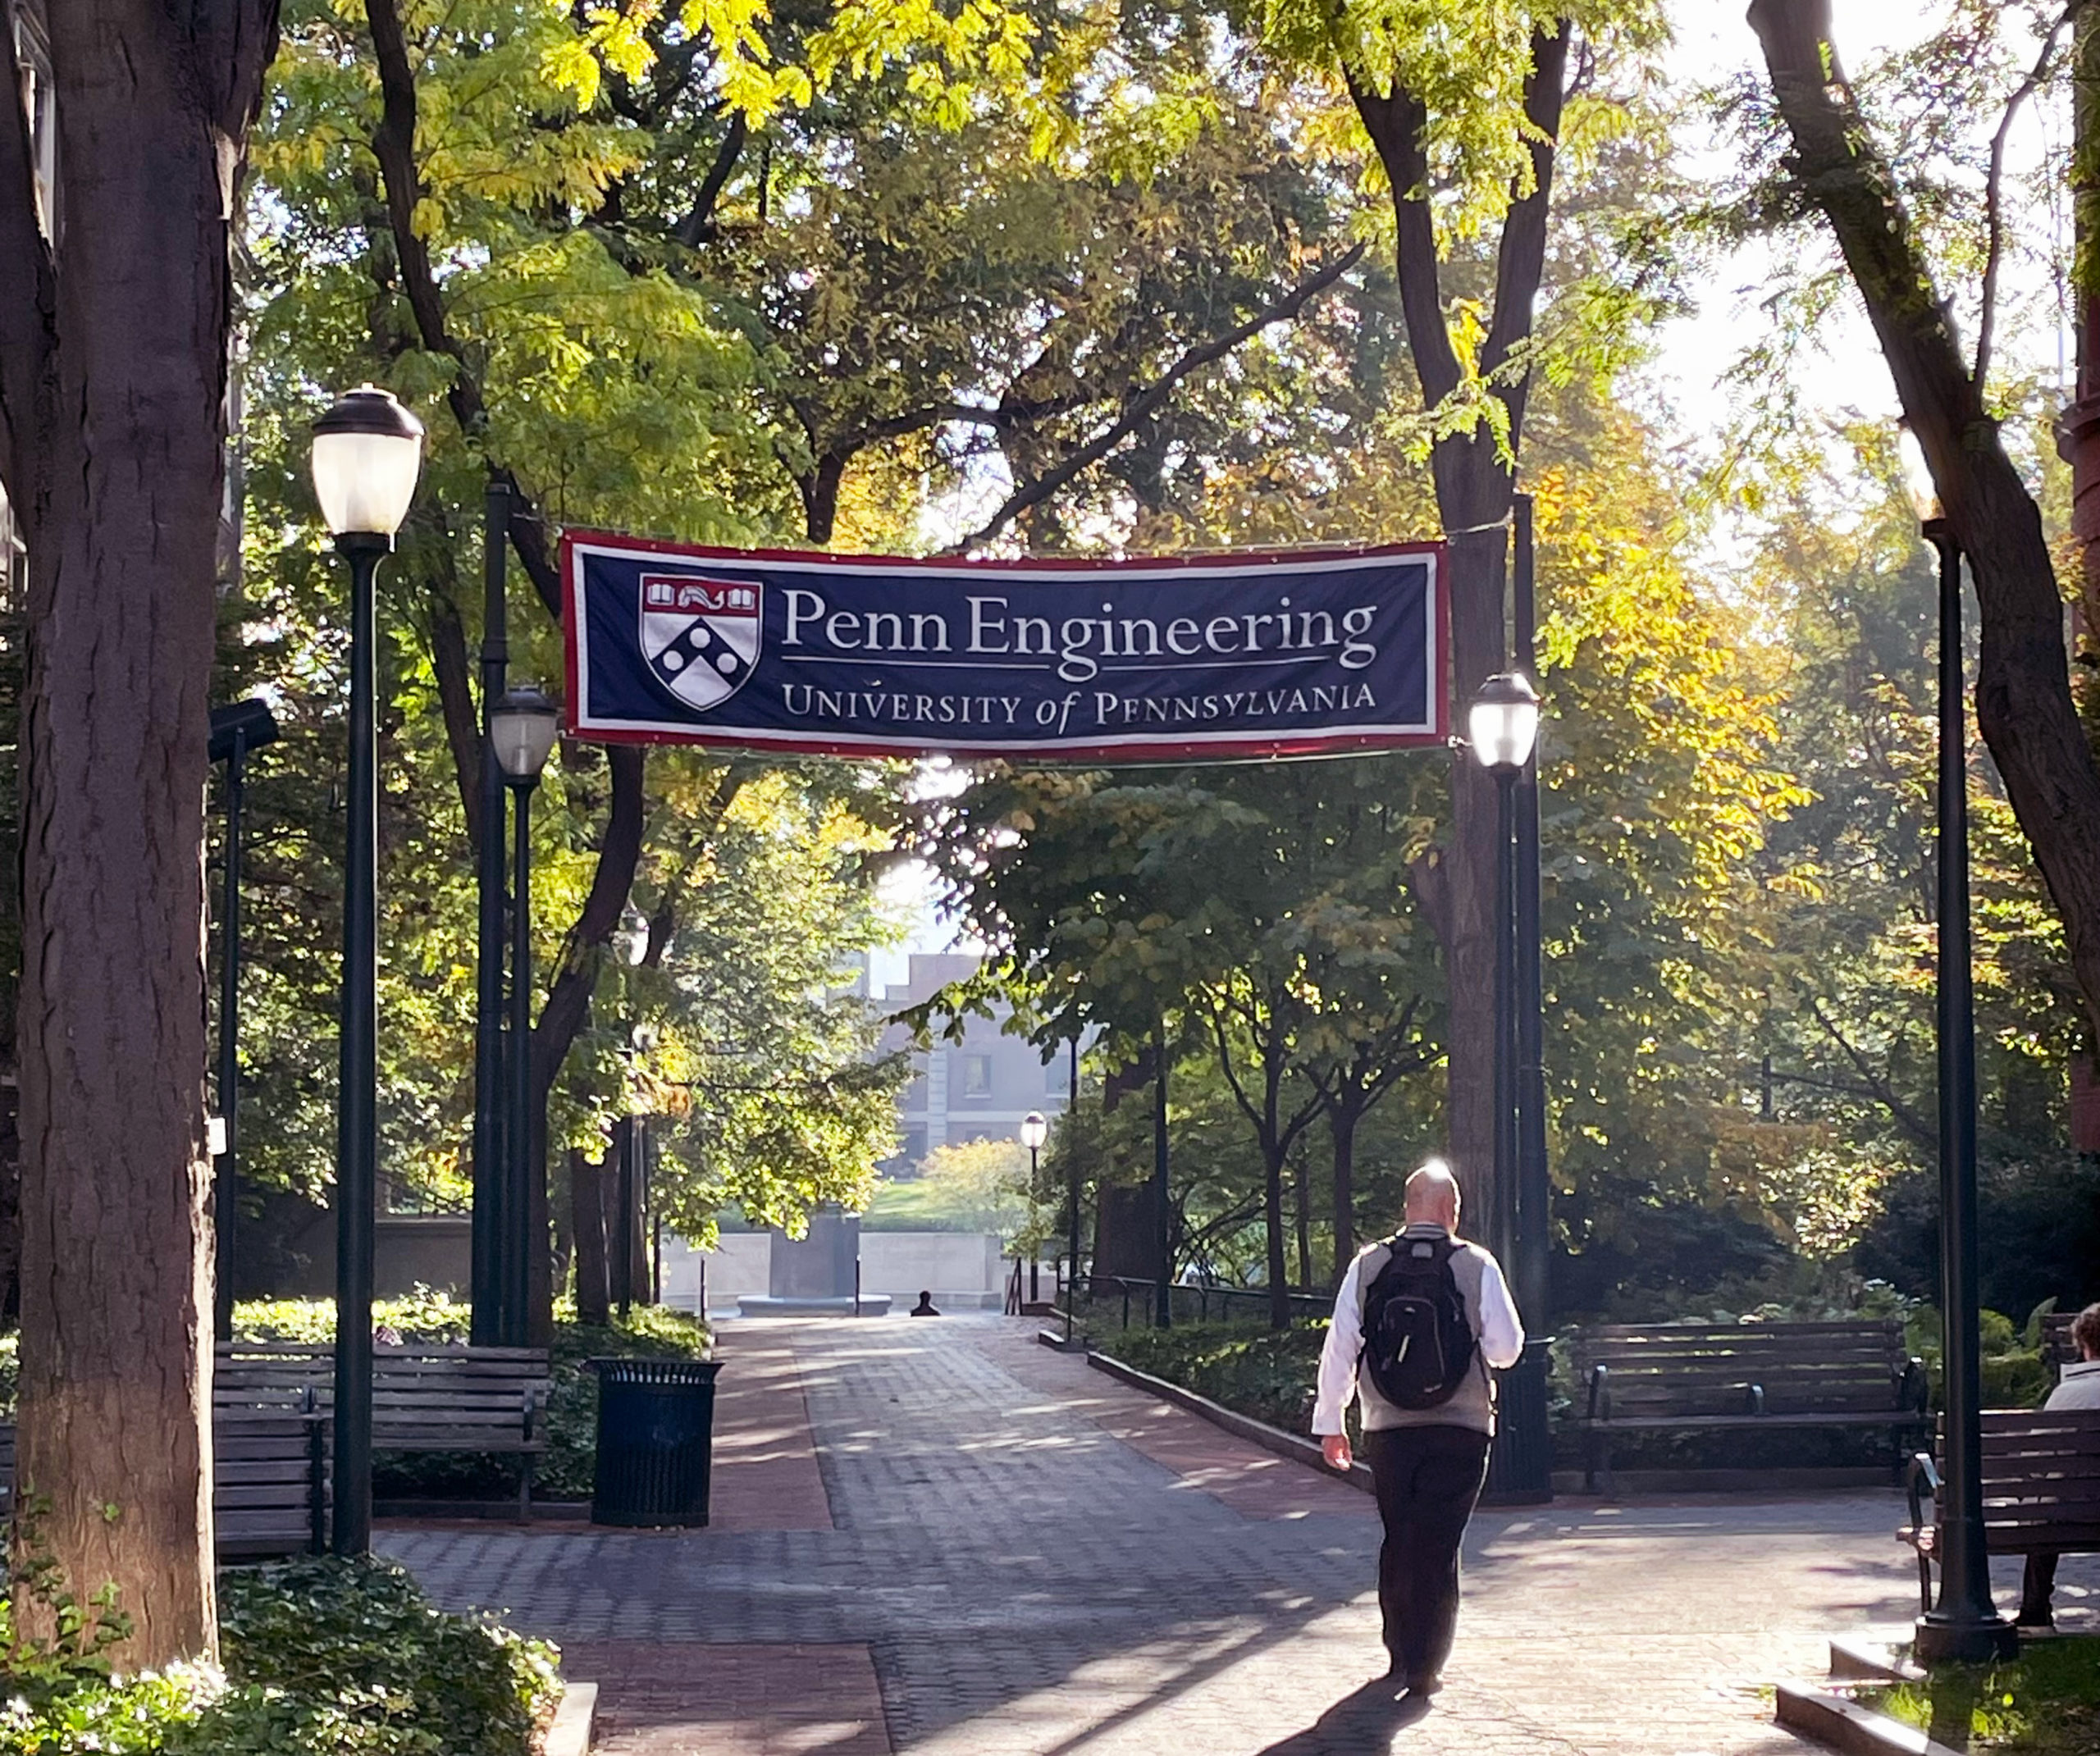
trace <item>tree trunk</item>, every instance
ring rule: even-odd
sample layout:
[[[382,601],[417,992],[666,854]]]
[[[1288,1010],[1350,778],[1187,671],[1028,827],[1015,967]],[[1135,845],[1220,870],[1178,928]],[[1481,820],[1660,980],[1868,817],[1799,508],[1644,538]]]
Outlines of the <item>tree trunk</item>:
[[[1267,1273],[1271,1327],[1281,1330],[1288,1326],[1290,1320],[1289,1276],[1282,1202],[1283,1154],[1265,1143],[1264,1214]]]
[[[1448,1127],[1450,1159],[1477,1212],[1498,1211],[1494,1160],[1495,783],[1468,752],[1455,752],[1452,766],[1453,831],[1425,899],[1446,953]],[[1482,681],[1506,665],[1505,554],[1514,477],[1484,426],[1446,436],[1433,449],[1432,470],[1440,519],[1449,542],[1453,724],[1463,725],[1465,709]],[[1398,84],[1382,94],[1363,75],[1351,75],[1351,96],[1389,178],[1396,217],[1398,271],[1409,346],[1428,408],[1444,404],[1464,382],[1464,371],[1445,322],[1423,135],[1431,121],[1422,102]],[[1510,203],[1499,242],[1491,322],[1477,365],[1483,378],[1501,369],[1528,339],[1543,269],[1571,22],[1534,30],[1523,106],[1532,131],[1531,189]],[[1509,448],[1520,449],[1529,376],[1500,391],[1509,414]]]
[[[79,1599],[111,1585],[134,1631],[110,1655],[126,1671],[212,1653],[215,1646],[209,1433],[212,1275],[208,1252],[203,818],[231,292],[228,230],[244,140],[275,43],[276,7],[267,0],[70,0],[48,9],[64,220],[57,252],[41,234],[23,107],[11,97],[0,121],[0,473],[22,518],[31,562],[24,714],[23,962],[19,1012],[22,1302],[16,1494],[21,1541],[48,1552]]]
[[[1361,1111],[1331,1101],[1328,1114],[1331,1145],[1335,1247],[1333,1283],[1337,1288],[1357,1252],[1354,1202],[1354,1140]]]
[[[1298,1265],[1298,1288],[1309,1291],[1313,1285],[1310,1239],[1311,1206],[1308,1172],[1301,1159],[1293,1165],[1294,1216]]]
[[[582,1324],[603,1326],[609,1319],[610,1298],[606,1205],[606,1167],[604,1161],[591,1161],[579,1150],[572,1148],[567,1156],[571,1185],[577,1316]]]
[[[2075,140],[2070,171],[2076,248],[2071,286],[2075,303],[2076,399],[2058,420],[2058,445],[2072,472],[2072,528],[2079,558],[2077,607],[2080,659],[2089,665],[2100,652],[2100,281],[2094,274],[2100,260],[2100,13],[2089,7],[2077,20],[2074,68]],[[2089,715],[2094,705],[2095,671],[2088,668],[2084,677]]]
[[[1887,162],[1878,153],[1835,55],[1828,0],[1755,0],[1748,15],[1763,48],[1774,96],[1792,141],[1787,168],[1830,225],[1871,320],[1906,419],[1926,458],[1953,537],[1968,559],[1981,613],[1977,720],[2065,928],[2067,944],[2090,1020],[2100,1020],[2100,773],[2070,691],[2059,593],[2038,509],[2010,457],[1959,348]]]

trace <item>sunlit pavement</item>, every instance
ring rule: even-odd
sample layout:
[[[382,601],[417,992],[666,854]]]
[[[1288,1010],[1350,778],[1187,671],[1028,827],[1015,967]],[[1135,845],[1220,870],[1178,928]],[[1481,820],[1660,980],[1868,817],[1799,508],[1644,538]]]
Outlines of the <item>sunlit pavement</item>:
[[[1828,1632],[1915,1614],[1915,1571],[1892,1535],[1904,1509],[1895,1491],[1601,1504],[1591,1499],[1477,1517],[1466,1544],[1466,1607],[1445,1690],[1425,1708],[1367,1686],[1383,1669],[1371,1572],[1378,1529],[1367,1496],[1243,1443],[1034,1343],[1034,1323],[985,1316],[725,1325],[714,1526],[678,1535],[557,1527],[387,1530],[380,1540],[448,1604],[483,1604],[564,1645],[568,1674],[601,1682],[600,1749],[618,1756],[862,1756],[889,1750],[976,1756],[1199,1751],[1205,1756],[1320,1756],[1374,1751],[1751,1756],[1803,1748],[1770,1723],[1770,1681],[1821,1671]],[[2058,1596],[2064,1626],[2100,1626],[2100,1562],[2066,1560]],[[2017,1562],[1998,1581],[2016,1593]]]

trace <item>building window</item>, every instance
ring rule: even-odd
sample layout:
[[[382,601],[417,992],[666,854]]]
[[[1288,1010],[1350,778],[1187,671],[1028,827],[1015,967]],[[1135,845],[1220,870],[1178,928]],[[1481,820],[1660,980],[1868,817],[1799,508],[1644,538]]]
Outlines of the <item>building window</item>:
[[[967,1054],[963,1058],[964,1083],[962,1094],[966,1097],[988,1097],[991,1092],[991,1056],[986,1054]]]

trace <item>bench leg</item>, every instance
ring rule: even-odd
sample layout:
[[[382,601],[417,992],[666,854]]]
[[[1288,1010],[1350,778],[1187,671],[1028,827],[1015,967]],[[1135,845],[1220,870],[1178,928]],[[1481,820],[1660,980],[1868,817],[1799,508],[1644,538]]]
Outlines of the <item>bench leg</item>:
[[[534,1471],[534,1457],[532,1453],[522,1453],[518,1494],[518,1521],[522,1523],[530,1522],[532,1516],[532,1489]]]

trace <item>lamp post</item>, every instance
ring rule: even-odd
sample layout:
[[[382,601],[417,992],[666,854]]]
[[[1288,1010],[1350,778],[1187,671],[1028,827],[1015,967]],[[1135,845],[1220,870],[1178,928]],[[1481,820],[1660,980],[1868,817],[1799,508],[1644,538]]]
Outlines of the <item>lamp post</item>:
[[[559,709],[539,689],[527,686],[509,689],[490,716],[491,745],[514,799],[513,905],[506,1170],[498,1267],[505,1327],[499,1344],[514,1347],[526,1345],[530,1293],[532,1186],[535,1134],[531,1124],[530,801],[558,733]]]
[[[1498,800],[1495,894],[1495,1208],[1491,1221],[1496,1253],[1513,1268],[1545,1216],[1521,1216],[1518,1201],[1518,978],[1516,784],[1532,757],[1538,729],[1540,699],[1521,673],[1502,673],[1486,679],[1468,710],[1469,742],[1477,759],[1495,780]],[[1529,1343],[1514,1370],[1504,1374],[1488,1490],[1504,1504],[1550,1499],[1551,1453],[1545,1388],[1545,1344]]]
[[[1039,1164],[1039,1150],[1047,1138],[1048,1124],[1040,1112],[1030,1111],[1023,1118],[1019,1132],[1020,1142],[1029,1151],[1030,1167],[1029,1201],[1034,1202]],[[1031,1299],[1039,1295],[1032,1284],[1030,1293]],[[1031,1281],[1036,1270],[1031,1266]]]
[[[249,752],[277,741],[279,728],[266,702],[252,699],[211,710],[209,759],[227,764],[226,864],[221,916],[220,1036],[215,1097],[221,1120],[221,1141],[214,1173],[215,1330],[221,1339],[231,1337],[234,1282],[233,1268],[237,1222],[238,1067],[237,1051],[240,971],[240,892],[246,757]]]
[[[476,1053],[471,1246],[471,1342],[492,1347],[514,1326],[505,1307],[502,1242],[511,1229],[504,1206],[505,1186],[503,1085],[504,906],[505,799],[504,776],[494,748],[493,717],[504,690],[508,660],[505,574],[509,515],[509,488],[498,481],[486,489],[484,530],[484,613],[481,659],[483,741],[478,796]]]
[[[2018,1647],[2017,1631],[1996,1611],[1991,1592],[1982,1499],[1975,1083],[1965,785],[1966,752],[1960,548],[1939,505],[1921,454],[1906,430],[1901,447],[1908,486],[1926,540],[1936,551],[1938,573],[1938,928],[1937,1032],[1940,1181],[1944,1485],[1939,1601],[1915,1624],[1914,1652],[1924,1662],[1980,1662],[2013,1656]]]
[[[620,1131],[617,1201],[619,1244],[613,1291],[623,1320],[631,1314],[637,1253],[636,1245],[638,1221],[635,1206],[637,1188],[637,1159],[640,1120],[634,1110],[631,1082],[626,1095],[628,1112]],[[649,942],[648,927],[637,911],[630,911],[612,937],[628,967],[638,969],[646,956]],[[624,1073],[631,1074],[636,1050],[643,1047],[640,1029],[630,1024],[627,1032]]]
[[[351,650],[339,1084],[333,1549],[340,1556],[361,1555],[369,1549],[372,1509],[372,1324],[376,1186],[376,997],[377,781],[374,600],[376,570],[407,513],[420,472],[423,426],[391,394],[368,384],[345,395],[314,424],[310,468],[322,515],[352,574]]]

